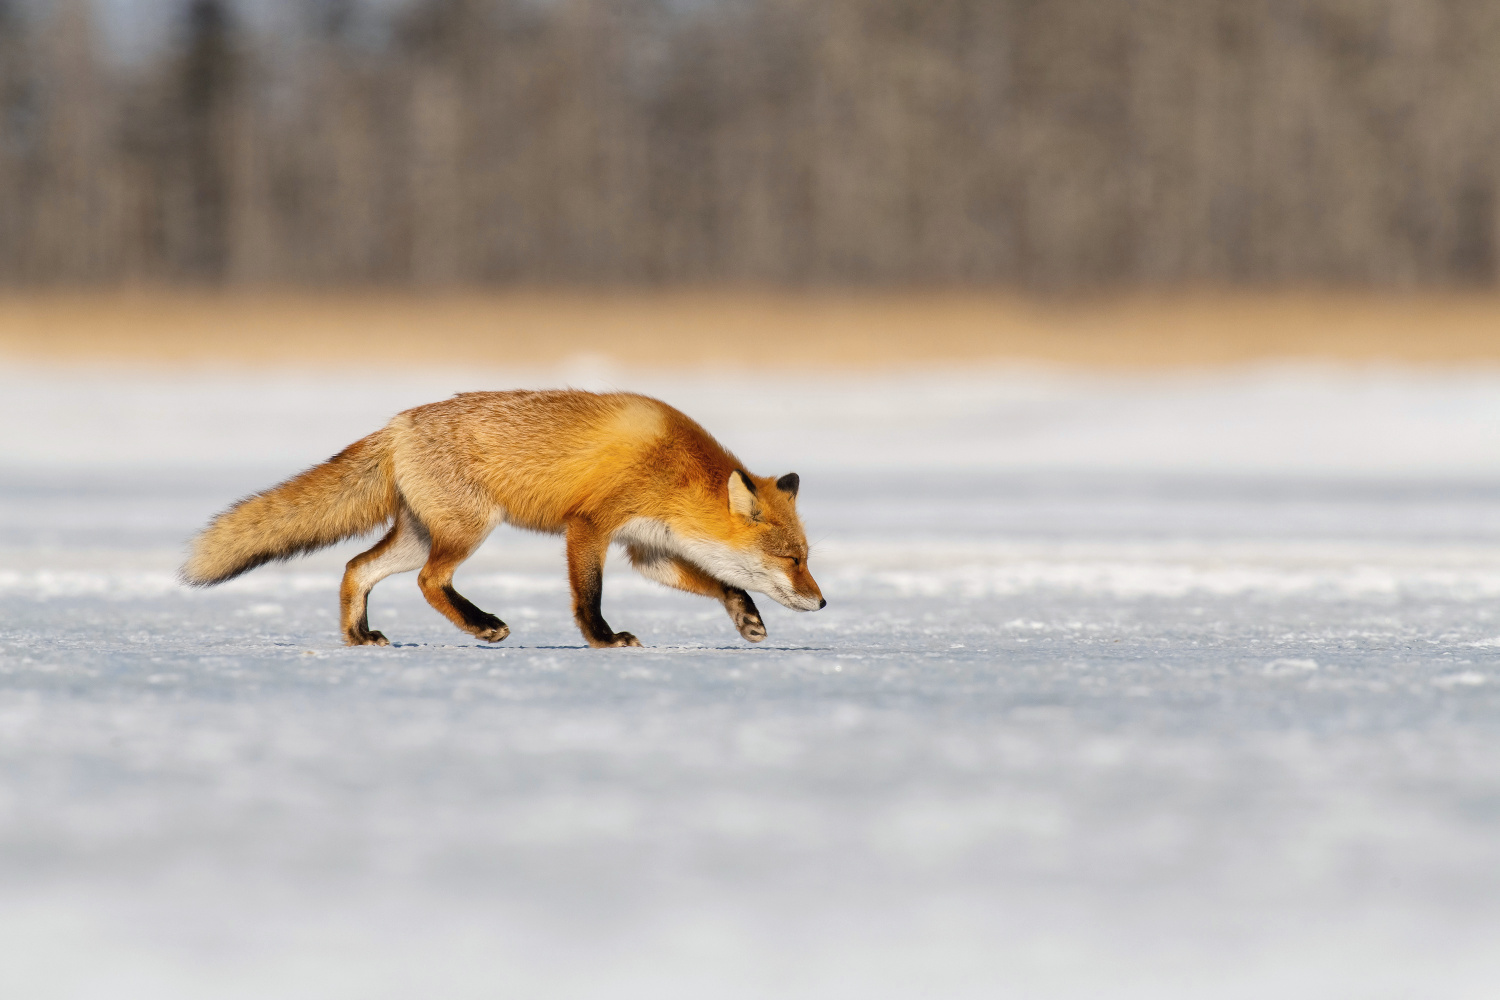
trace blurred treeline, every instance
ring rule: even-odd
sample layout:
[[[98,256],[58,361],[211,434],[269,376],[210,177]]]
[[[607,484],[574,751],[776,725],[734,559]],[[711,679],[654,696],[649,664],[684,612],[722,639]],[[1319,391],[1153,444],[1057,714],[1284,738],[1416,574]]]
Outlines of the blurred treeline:
[[[181,0],[173,43],[142,63],[111,58],[85,0],[0,1],[0,282],[11,284],[150,282],[316,283],[564,283],[1001,284],[1044,289],[1182,283],[1493,284],[1497,274],[1497,186],[1500,182],[1500,2],[1480,0],[417,0],[376,5],[346,0],[292,0],[298,31],[257,31],[230,0]]]

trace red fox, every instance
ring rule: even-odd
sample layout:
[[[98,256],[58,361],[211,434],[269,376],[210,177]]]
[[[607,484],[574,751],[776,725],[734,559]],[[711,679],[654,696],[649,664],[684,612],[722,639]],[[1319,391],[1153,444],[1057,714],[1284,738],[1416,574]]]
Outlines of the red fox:
[[[498,642],[510,635],[507,624],[461,597],[451,583],[455,571],[500,523],[565,536],[575,622],[592,647],[640,646],[634,634],[613,631],[601,615],[602,568],[610,542],[623,542],[632,565],[652,581],[721,600],[740,634],[751,643],[766,639],[765,625],[747,590],[763,593],[794,611],[815,611],[827,605],[807,566],[808,548],[795,504],[800,478],[793,472],[776,479],[753,476],[697,423],[661,401],[635,394],[553,390],[467,393],[400,413],[383,429],[350,445],[328,461],[230,507],[195,538],[180,577],[191,586],[217,585],[258,566],[322,548],[389,523],[391,528],[377,544],[348,562],[340,590],[342,639],[349,645],[389,645],[385,635],[368,627],[367,602],[371,587],[389,575],[420,568],[419,587],[432,608],[483,641]]]

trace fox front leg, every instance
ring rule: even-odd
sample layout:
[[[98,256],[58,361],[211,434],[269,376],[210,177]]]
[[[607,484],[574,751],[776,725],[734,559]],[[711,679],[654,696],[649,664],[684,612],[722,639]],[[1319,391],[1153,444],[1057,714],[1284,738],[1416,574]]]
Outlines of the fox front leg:
[[[638,545],[629,545],[627,551],[632,564],[643,576],[673,588],[719,600],[725,608],[736,628],[743,638],[752,643],[764,641],[767,635],[766,627],[753,601],[747,592],[723,583],[694,565],[679,557]]]
[[[641,646],[640,641],[631,633],[613,631],[603,617],[601,609],[603,565],[609,539],[597,530],[591,522],[582,517],[569,520],[566,537],[567,559],[576,622],[586,641],[594,648]]]
[[[724,589],[723,604],[735,626],[743,638],[752,643],[764,641],[767,636],[766,627],[752,599],[746,591],[725,585]]]
[[[666,580],[671,586],[719,599],[740,635],[752,644],[766,640],[767,629],[752,598],[746,591],[721,582],[686,561],[671,556],[661,568],[657,578]]]

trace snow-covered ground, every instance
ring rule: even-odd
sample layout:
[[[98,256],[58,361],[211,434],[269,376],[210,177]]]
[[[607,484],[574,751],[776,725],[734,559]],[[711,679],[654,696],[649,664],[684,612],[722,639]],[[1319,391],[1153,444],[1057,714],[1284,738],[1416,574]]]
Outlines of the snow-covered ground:
[[[0,366],[0,995],[19,998],[800,997],[1485,997],[1500,979],[1500,372],[1280,369],[1112,377],[1017,369],[854,377],[633,374],[584,361],[563,372],[186,374]],[[827,611],[800,616],[761,601],[772,637],[760,648],[740,642],[720,609],[615,571],[606,584],[605,614],[646,641],[644,650],[588,651],[569,621],[560,542],[501,530],[459,575],[462,592],[513,625],[506,643],[478,646],[427,609],[408,574],[376,588],[371,619],[397,646],[344,650],[334,636],[337,574],[353,545],[195,593],[172,582],[184,540],[224,504],[334,452],[403,407],[460,389],[563,382],[651,391],[696,416],[762,475],[796,470]]]

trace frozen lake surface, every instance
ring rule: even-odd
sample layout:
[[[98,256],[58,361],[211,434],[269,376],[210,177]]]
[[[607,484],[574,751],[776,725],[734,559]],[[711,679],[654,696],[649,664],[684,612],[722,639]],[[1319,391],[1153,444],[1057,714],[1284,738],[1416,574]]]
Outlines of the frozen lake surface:
[[[150,374],[0,366],[0,996],[32,997],[633,997],[1483,997],[1500,981],[1500,450],[1500,374],[1292,369],[1107,378],[1016,370],[766,382],[735,374],[632,375],[583,364],[562,373],[347,375]],[[337,578],[353,544],[196,593],[173,582],[184,540],[227,503],[330,454],[404,407],[461,389],[558,382],[648,390],[696,416],[761,475],[796,469],[826,611],[801,616],[761,600],[771,639],[751,648],[709,602],[660,589],[616,566],[605,586],[605,615],[648,648],[586,650],[569,617],[560,541],[501,529],[457,577],[463,593],[513,626],[504,644],[478,645],[427,609],[408,574],[375,589],[370,620],[398,645],[350,650],[336,644]]]

